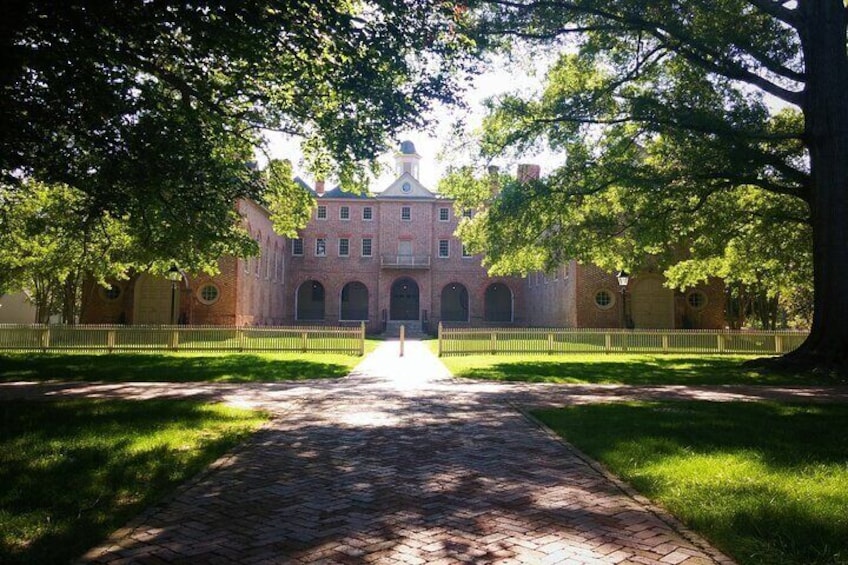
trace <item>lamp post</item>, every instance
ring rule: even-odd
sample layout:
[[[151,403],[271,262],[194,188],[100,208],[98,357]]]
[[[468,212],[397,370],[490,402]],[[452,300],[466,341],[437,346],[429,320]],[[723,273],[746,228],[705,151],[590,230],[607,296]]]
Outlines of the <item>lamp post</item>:
[[[183,276],[182,273],[176,265],[172,265],[165,275],[171,282],[171,304],[170,321],[171,325],[176,325],[176,303],[177,283],[182,280]]]
[[[621,270],[616,273],[616,277],[621,291],[622,305],[621,328],[627,328],[626,301],[626,292],[629,281],[629,275],[625,270]]]

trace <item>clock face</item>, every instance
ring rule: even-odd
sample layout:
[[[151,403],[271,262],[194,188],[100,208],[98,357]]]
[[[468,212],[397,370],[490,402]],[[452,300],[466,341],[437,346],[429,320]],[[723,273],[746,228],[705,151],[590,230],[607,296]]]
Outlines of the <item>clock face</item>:
[[[411,192],[411,187],[410,183],[406,182],[402,184],[402,192],[407,193]]]

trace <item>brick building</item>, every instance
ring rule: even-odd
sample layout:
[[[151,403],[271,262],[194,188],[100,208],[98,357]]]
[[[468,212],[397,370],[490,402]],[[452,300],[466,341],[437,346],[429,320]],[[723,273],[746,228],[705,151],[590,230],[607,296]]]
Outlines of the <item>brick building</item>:
[[[454,234],[459,220],[452,202],[430,191],[417,180],[421,157],[407,140],[396,155],[396,180],[377,194],[354,194],[337,187],[325,192],[323,180],[311,188],[318,202],[311,221],[295,240],[287,240],[273,232],[267,210],[252,202],[242,201],[238,205],[248,230],[260,245],[261,256],[249,259],[221,258],[221,274],[215,277],[189,277],[180,283],[175,318],[184,323],[253,325],[366,323],[369,332],[380,332],[385,324],[401,323],[434,331],[439,321],[454,325],[605,327],[621,327],[626,316],[637,327],[675,327],[714,328],[723,326],[723,287],[718,282],[683,294],[662,287],[662,276],[646,272],[634,276],[628,288],[626,315],[619,302],[621,297],[615,277],[595,267],[569,262],[550,275],[532,274],[529,278],[490,277],[481,265],[481,257],[468,254]],[[86,295],[90,298],[83,322],[168,323],[170,316],[171,281],[139,274],[106,290],[91,284]],[[519,177],[538,177],[538,166],[520,166]]]

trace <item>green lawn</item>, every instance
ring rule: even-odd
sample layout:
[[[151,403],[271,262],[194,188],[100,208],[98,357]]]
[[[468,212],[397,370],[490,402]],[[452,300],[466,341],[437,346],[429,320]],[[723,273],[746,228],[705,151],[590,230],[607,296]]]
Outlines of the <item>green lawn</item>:
[[[206,382],[269,382],[324,378],[335,378],[345,376],[363,358],[344,354],[292,353],[202,353],[195,352],[167,353],[105,353],[101,354],[28,352],[28,353],[0,353],[0,382],[23,380],[43,381],[47,380],[123,382],[133,381]],[[374,349],[376,340],[366,340],[366,353]]]
[[[770,403],[654,402],[644,403],[590,405],[540,411],[534,414],[567,440],[662,505],[742,564],[848,564],[848,433],[848,405],[783,405]]]
[[[227,450],[245,438],[267,419],[262,413],[185,400],[125,401],[70,400],[54,402],[0,402],[0,563],[63,563],[76,558],[144,508],[160,499],[179,484],[202,470]]]
[[[515,355],[507,356],[475,355],[455,357],[442,357],[442,361],[455,376],[464,378],[547,383],[598,383],[640,385],[709,385],[732,384],[789,385],[838,384],[835,379],[826,375],[778,372],[743,365],[744,361],[757,358],[750,356],[703,355],[622,354],[582,354],[542,355]]]

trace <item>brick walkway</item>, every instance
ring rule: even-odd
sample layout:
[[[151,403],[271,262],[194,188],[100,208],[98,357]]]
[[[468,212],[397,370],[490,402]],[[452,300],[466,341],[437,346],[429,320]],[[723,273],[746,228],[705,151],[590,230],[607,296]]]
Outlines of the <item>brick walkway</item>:
[[[397,342],[386,342],[364,360],[348,378],[336,381],[255,385],[0,385],[0,397],[113,396],[140,398],[160,395],[209,397],[274,410],[276,419],[247,443],[161,505],[147,510],[103,545],[88,552],[84,560],[99,563],[512,563],[601,563],[682,564],[732,563],[704,542],[521,414],[514,406],[587,402],[644,397],[735,399],[848,397],[848,390],[789,389],[586,386],[534,386],[452,381],[445,367],[420,343],[408,342],[405,357],[397,358]]]

